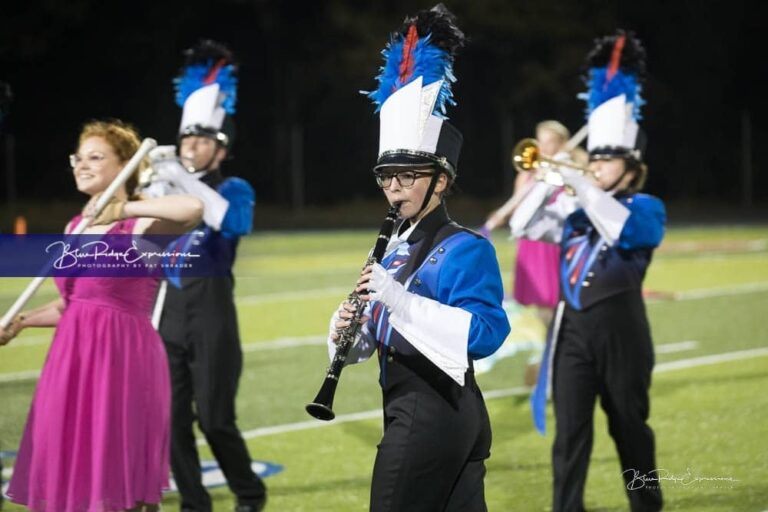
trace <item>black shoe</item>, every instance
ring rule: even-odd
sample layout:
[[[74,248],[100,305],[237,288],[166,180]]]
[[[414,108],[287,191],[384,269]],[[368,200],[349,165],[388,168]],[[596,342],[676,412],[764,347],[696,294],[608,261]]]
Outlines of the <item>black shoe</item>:
[[[264,508],[266,504],[266,496],[263,499],[255,503],[244,504],[240,504],[235,507],[234,512],[261,512]]]

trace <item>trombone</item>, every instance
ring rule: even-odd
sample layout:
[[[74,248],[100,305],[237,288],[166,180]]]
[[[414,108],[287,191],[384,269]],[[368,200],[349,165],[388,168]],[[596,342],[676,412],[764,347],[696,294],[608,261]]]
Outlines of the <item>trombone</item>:
[[[536,173],[540,170],[544,171],[539,178],[549,184],[560,187],[565,186],[562,174],[559,169],[566,168],[574,169],[582,175],[591,175],[595,180],[599,177],[598,173],[576,163],[568,161],[561,161],[554,159],[541,156],[538,143],[534,138],[525,138],[518,142],[514,148],[512,161],[515,167],[519,172],[532,172]]]

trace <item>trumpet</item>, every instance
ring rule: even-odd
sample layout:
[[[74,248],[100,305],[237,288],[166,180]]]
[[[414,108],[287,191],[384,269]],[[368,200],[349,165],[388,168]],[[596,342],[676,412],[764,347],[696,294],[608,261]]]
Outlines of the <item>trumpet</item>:
[[[540,178],[547,183],[556,186],[565,186],[562,174],[559,169],[566,168],[573,169],[583,175],[589,175],[596,179],[600,176],[598,173],[576,163],[568,161],[562,161],[550,158],[544,157],[540,154],[538,142],[532,138],[525,138],[518,142],[513,151],[513,163],[516,169],[520,172],[536,172],[540,170],[544,171]]]

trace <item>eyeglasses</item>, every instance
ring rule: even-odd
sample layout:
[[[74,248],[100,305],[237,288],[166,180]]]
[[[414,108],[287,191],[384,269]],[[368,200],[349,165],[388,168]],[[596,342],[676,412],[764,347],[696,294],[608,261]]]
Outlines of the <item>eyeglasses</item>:
[[[84,158],[77,154],[69,154],[69,163],[72,169],[76,168],[80,164],[84,161],[91,165],[99,165],[108,157],[101,153],[94,152],[90,153]]]
[[[433,176],[434,173],[430,171],[412,171],[403,171],[391,173],[376,173],[375,176],[378,186],[383,189],[390,188],[393,178],[396,179],[400,186],[404,188],[409,188],[413,186],[416,179],[427,176]]]

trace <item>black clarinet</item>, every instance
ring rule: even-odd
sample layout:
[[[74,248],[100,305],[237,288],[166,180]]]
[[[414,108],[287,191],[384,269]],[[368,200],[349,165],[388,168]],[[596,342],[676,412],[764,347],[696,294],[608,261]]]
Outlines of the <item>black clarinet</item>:
[[[336,388],[348,354],[358,335],[361,326],[360,322],[365,306],[365,302],[355,290],[348,296],[347,301],[356,308],[348,326],[339,332],[340,337],[334,357],[329,367],[324,381],[313,402],[306,405],[306,411],[315,418],[326,421],[334,420],[335,414],[332,409]],[[364,268],[375,263],[379,263],[383,257],[392,234],[398,214],[399,204],[390,208],[382,225],[372,253],[365,263]]]

